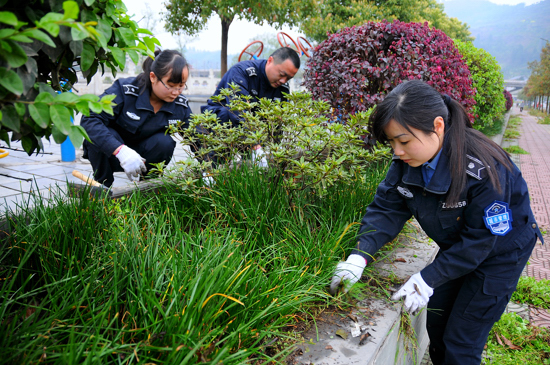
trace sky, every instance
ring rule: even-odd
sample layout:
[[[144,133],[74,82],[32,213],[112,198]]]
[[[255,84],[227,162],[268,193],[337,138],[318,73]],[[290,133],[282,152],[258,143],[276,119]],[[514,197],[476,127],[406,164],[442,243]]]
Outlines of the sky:
[[[256,35],[272,33],[275,38],[278,31],[282,31],[286,33],[295,40],[299,36],[304,36],[297,29],[293,29],[289,27],[284,27],[279,30],[269,26],[262,26],[248,22],[239,20],[234,20],[229,29],[228,54],[239,54],[250,42]],[[217,16],[213,16],[209,20],[204,30],[187,43],[187,48],[194,48],[198,50],[213,51],[219,51],[221,48],[221,24],[220,20]],[[147,5],[151,6],[153,3],[153,11],[157,18],[161,22],[160,10],[164,10],[164,5],[157,6],[153,0],[123,0],[128,10],[128,15],[134,15],[133,19],[143,26],[142,18]],[[177,47],[177,43],[172,35],[168,32],[164,30],[163,25],[159,23],[154,33],[161,43],[163,49],[168,49]],[[488,0],[494,3],[506,5],[515,5],[521,3],[528,5],[540,2],[542,0]]]

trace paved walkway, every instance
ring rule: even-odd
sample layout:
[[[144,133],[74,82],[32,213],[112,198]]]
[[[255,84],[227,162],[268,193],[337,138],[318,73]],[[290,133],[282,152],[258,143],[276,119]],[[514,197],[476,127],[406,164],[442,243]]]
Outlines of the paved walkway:
[[[48,199],[53,198],[53,194],[58,194],[67,190],[67,182],[86,184],[72,175],[72,171],[76,170],[87,176],[93,178],[91,165],[88,160],[82,158],[82,149],[76,150],[76,157],[74,161],[68,162],[62,161],[60,145],[43,140],[44,151],[36,155],[29,156],[23,150],[20,142],[12,142],[9,150],[5,142],[0,141],[0,148],[4,149],[9,152],[8,156],[0,159],[0,216],[4,214],[7,209],[15,210],[29,200],[32,193],[38,193]],[[119,172],[114,174],[115,178],[113,189],[136,184],[128,179],[125,173]],[[180,160],[188,158],[189,154],[178,142],[171,165]]]

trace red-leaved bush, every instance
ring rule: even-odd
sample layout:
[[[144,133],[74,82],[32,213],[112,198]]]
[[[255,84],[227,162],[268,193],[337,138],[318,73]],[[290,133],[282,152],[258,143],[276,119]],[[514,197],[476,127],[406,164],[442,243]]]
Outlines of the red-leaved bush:
[[[506,100],[506,104],[505,105],[506,111],[509,111],[513,105],[513,97],[511,93],[507,90],[504,90],[503,92]]]
[[[317,46],[307,64],[303,82],[314,98],[328,101],[333,108],[335,116],[346,120],[349,115],[359,111],[364,111],[383,100],[385,95],[404,80],[421,78],[440,92],[444,93],[461,102],[467,110],[475,104],[470,71],[450,38],[443,32],[434,28],[430,28],[428,24],[381,21],[342,29]]]

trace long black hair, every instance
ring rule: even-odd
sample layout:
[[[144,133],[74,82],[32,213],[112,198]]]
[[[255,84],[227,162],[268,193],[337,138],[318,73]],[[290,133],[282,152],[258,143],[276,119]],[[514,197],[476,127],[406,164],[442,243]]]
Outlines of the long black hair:
[[[142,72],[137,77],[140,87],[145,86],[151,93],[152,87],[150,76],[150,72],[154,72],[156,76],[160,79],[169,74],[170,74],[169,82],[175,84],[179,84],[183,83],[183,76],[182,76],[184,68],[189,68],[188,62],[182,54],[175,50],[163,50],[165,51],[155,50],[155,59],[149,57],[145,59],[142,65]],[[142,92],[146,89],[142,88]]]
[[[444,137],[446,142],[446,152],[449,156],[451,176],[451,186],[446,200],[448,204],[454,204],[458,201],[467,181],[466,169],[468,161],[467,154],[481,160],[492,184],[500,193],[501,187],[495,165],[497,161],[510,170],[512,165],[508,154],[497,144],[478,131],[474,129],[463,106],[457,101],[446,95],[442,95],[429,85],[419,80],[406,81],[394,88],[376,107],[369,119],[371,132],[378,141],[386,144],[387,140],[384,130],[393,119],[418,139],[409,128],[414,128],[421,131],[427,135],[434,133],[434,121],[436,117],[442,117],[445,123]]]

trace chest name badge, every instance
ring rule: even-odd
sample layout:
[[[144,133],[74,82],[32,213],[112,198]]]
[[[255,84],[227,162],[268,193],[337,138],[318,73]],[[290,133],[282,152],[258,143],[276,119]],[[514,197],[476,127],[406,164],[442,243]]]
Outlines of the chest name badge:
[[[128,117],[132,119],[133,120],[140,120],[140,117],[134,113],[132,112],[127,111],[126,113]]]
[[[503,236],[510,232],[512,228],[511,224],[512,220],[512,213],[508,206],[508,204],[503,202],[497,201],[496,200],[484,209],[485,215],[484,220],[486,227],[490,230],[492,234],[496,235]]]
[[[168,121],[170,125],[176,125],[180,122],[182,121],[178,119],[169,119]]]
[[[407,188],[400,186],[398,186],[397,189],[400,194],[406,198],[410,199],[413,198],[413,193]]]

